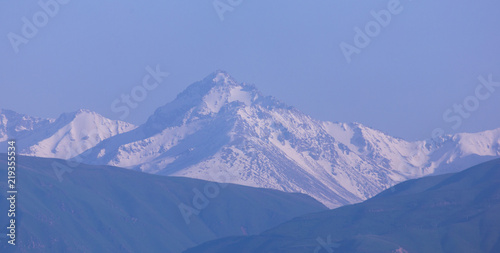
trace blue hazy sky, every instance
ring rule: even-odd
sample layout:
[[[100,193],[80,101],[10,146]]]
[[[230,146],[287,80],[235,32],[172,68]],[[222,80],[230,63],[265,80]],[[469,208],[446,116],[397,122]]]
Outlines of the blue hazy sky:
[[[132,0],[70,1],[59,9],[27,44],[20,44],[16,54],[7,34],[14,33],[22,36],[23,18],[38,18],[43,23],[42,7],[35,1],[1,1],[0,6],[0,107],[35,116],[56,117],[61,113],[86,108],[117,120],[121,115],[111,110],[112,102],[142,83],[147,66],[158,66],[171,74],[133,110],[125,120],[139,125],[158,107],[170,101],[187,86],[218,69],[225,70],[239,81],[254,83],[265,95],[272,95],[318,119],[341,122],[359,122],[396,136],[412,140],[429,138],[433,128],[441,127],[447,132],[472,132],[500,127],[500,87],[478,105],[457,129],[452,129],[452,123],[443,120],[443,113],[470,96],[474,96],[480,74],[500,82],[500,1],[463,1],[400,0],[399,14],[393,14],[389,23],[348,63],[339,46],[342,41],[354,46],[355,26],[365,30],[365,25],[375,19],[369,12],[388,9],[389,0],[365,1],[299,1],[295,0],[253,1],[220,0],[222,8],[234,4],[221,21],[211,0],[195,1]]]

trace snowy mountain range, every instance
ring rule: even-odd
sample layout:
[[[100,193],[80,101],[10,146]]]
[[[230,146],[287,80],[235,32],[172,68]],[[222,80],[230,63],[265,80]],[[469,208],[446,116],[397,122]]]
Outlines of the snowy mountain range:
[[[68,159],[77,156],[88,149],[93,147],[103,140],[118,134],[132,130],[137,127],[125,122],[108,119],[94,112],[87,110],[81,110],[71,113],[65,113],[56,119],[43,119],[20,114],[10,110],[0,110],[0,148],[6,151],[6,142],[10,139],[15,139],[17,147],[21,154],[40,157]]]
[[[68,158],[78,155],[85,163],[118,166],[155,174],[179,176],[258,187],[305,193],[315,198],[329,207],[335,207],[364,200],[399,182],[432,174],[439,174],[458,171],[487,160],[500,156],[500,128],[479,133],[448,135],[436,140],[409,142],[356,123],[335,123],[316,120],[272,97],[264,96],[252,85],[237,82],[224,71],[218,71],[191,85],[171,102],[157,109],[147,122],[137,127],[124,122],[109,120],[93,112],[82,110],[76,113],[64,114],[57,120],[32,118],[9,111],[0,111],[0,140],[17,138],[23,154],[43,157]]]

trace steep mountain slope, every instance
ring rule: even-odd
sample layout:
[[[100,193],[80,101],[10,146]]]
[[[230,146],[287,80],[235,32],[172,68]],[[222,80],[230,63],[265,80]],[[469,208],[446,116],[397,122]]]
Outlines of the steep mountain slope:
[[[147,122],[137,128],[127,123],[107,119],[93,112],[85,110],[63,115],[56,120],[44,120],[4,111],[0,115],[0,149],[5,150],[7,138],[17,139],[18,147],[22,154],[42,157],[71,158],[77,155],[79,160],[91,164],[120,166],[155,174],[180,176],[309,194],[329,207],[336,207],[364,200],[399,182],[428,175],[459,171],[471,166],[500,156],[500,129],[471,134],[450,135],[434,140],[411,142],[396,138],[357,123],[346,124],[318,121],[272,97],[265,97],[252,85],[237,82],[223,71],[217,71],[201,81],[191,85],[173,101],[157,109]]]
[[[194,179],[157,176],[114,167],[81,165],[71,167],[69,162],[64,160],[19,156],[17,160],[17,186],[18,194],[16,215],[17,233],[17,246],[12,247],[4,241],[0,245],[0,252],[9,252],[14,249],[19,252],[178,252],[208,240],[229,236],[249,234],[257,234],[269,228],[294,217],[308,213],[326,210],[325,206],[307,195],[233,185],[224,185]],[[0,225],[5,228],[8,224],[6,201],[0,201],[0,208]],[[7,180],[0,180],[0,198],[6,199]],[[0,173],[6,175],[6,155],[0,154]],[[63,166],[70,167],[65,172],[58,171]]]
[[[15,139],[21,154],[32,156],[67,159],[78,155],[90,148],[94,146],[101,141],[115,135],[132,130],[135,126],[125,122],[107,119],[97,113],[86,110],[81,110],[71,113],[64,113],[57,119],[41,119],[15,113],[11,111],[3,110],[0,113],[0,148],[5,147],[8,139]]]
[[[364,200],[401,181],[430,174],[448,172],[451,167],[455,172],[476,163],[500,156],[500,129],[483,133],[446,136],[437,141],[408,142],[385,134],[356,123],[347,124],[318,121],[283,103],[272,97],[265,97],[252,85],[238,83],[223,71],[219,71],[190,86],[173,101],[157,109],[147,122],[134,130],[106,140],[81,157],[87,163],[112,165],[165,175],[172,175],[234,183],[243,185],[276,189],[289,192],[300,192],[308,194],[330,207],[335,207]]]
[[[257,236],[233,237],[212,241],[186,251],[184,253],[214,253],[237,252],[248,253],[285,252],[289,253],[310,252],[374,252],[427,252],[431,253],[446,252],[454,253],[461,252],[500,252],[500,158],[471,168],[459,173],[427,177],[402,183],[362,203],[343,207],[333,210],[302,216],[280,225]]]

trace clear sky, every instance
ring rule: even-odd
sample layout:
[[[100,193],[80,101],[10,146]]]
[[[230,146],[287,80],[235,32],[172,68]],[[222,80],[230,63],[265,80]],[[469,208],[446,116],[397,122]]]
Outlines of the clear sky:
[[[303,1],[293,0],[217,0],[219,14],[214,7],[214,1],[158,0],[133,1],[129,0],[58,0],[41,0],[58,4],[44,8],[35,1],[1,1],[0,7],[0,107],[35,116],[56,117],[61,113],[86,108],[113,119],[119,119],[121,114],[111,110],[111,104],[123,94],[129,94],[148,74],[147,65],[170,73],[124,120],[140,125],[158,107],[170,101],[187,86],[218,69],[224,69],[238,80],[255,84],[265,95],[272,95],[318,119],[340,122],[359,122],[392,135],[412,140],[429,138],[432,130],[439,127],[450,133],[479,131],[500,127],[500,87],[491,93],[485,88],[479,91],[481,99],[476,95],[480,75],[500,82],[500,2],[495,0],[469,1],[397,0],[356,1],[334,0]],[[355,46],[356,26],[364,31],[368,24],[370,43],[358,36],[360,46],[348,62],[340,47],[341,42]],[[453,106],[465,100],[472,111],[459,114]],[[372,10],[379,14],[390,13],[390,21],[383,15],[379,21],[371,14]],[[24,22],[34,23],[36,33]],[[448,109],[448,121],[442,117]]]

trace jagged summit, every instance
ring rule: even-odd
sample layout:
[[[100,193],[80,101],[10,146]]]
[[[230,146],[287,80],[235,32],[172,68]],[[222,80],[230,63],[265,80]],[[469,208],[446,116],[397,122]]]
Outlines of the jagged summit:
[[[262,96],[255,86],[243,83],[239,83],[226,72],[221,70],[212,73],[202,80],[195,83],[189,86],[175,98],[176,99],[157,109],[153,115],[149,118],[146,124],[148,129],[154,129],[158,131],[170,126],[175,126],[187,121],[197,120],[209,117],[222,111],[234,110],[238,107],[250,106]]]
[[[221,70],[217,70],[209,75],[203,79],[190,85],[182,92],[178,94],[177,99],[185,97],[194,98],[198,97],[202,97],[208,93],[211,90],[217,87],[219,88],[223,87],[227,88],[229,87],[242,86],[246,86],[245,84],[239,83],[231,76],[225,71]]]
[[[67,122],[77,119],[75,118],[88,117],[94,117],[99,118],[103,117],[103,116],[93,111],[86,109],[78,109],[78,110],[70,112],[63,113],[55,120],[58,121],[63,121]]]
[[[86,109],[80,109],[72,113],[76,114],[74,115],[88,114],[97,115],[101,116],[101,115],[94,111],[93,111]]]
[[[210,80],[219,85],[237,85],[238,83],[229,73],[223,70],[216,70],[216,71],[207,76],[203,81]]]
[[[192,98],[190,99],[196,98],[203,97],[208,94],[215,89],[216,90],[223,90],[229,92],[234,89],[239,89],[247,91],[253,91],[258,92],[255,86],[244,83],[240,83],[231,76],[225,71],[221,70],[217,70],[206,77],[200,81],[194,83],[189,86],[182,92],[177,96],[178,98],[187,97]]]

